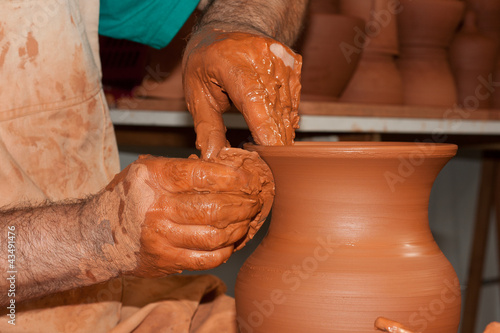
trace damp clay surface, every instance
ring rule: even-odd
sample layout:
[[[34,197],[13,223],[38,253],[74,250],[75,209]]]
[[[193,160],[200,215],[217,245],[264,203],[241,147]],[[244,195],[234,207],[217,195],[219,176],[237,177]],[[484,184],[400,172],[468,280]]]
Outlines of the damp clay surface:
[[[227,32],[217,29],[195,34],[191,39],[184,56],[184,89],[187,106],[193,117],[197,138],[196,144],[204,159],[214,158],[222,148],[230,146],[225,137],[226,129],[223,124],[222,114],[230,109],[230,102],[242,113],[255,141],[263,145],[292,145],[299,120],[298,109],[301,88],[300,79],[302,58],[286,46],[270,38],[247,33]]]
[[[374,325],[377,330],[385,332],[396,333],[414,333],[399,323],[386,318],[380,317],[378,318],[377,318]]]
[[[456,152],[456,145],[440,144],[341,142],[333,143],[299,142],[293,146],[271,147],[247,145],[247,149],[257,151],[270,167],[275,179],[276,193],[269,233],[261,244],[243,266],[238,276],[235,294],[240,332],[339,332],[374,333],[376,318],[383,317],[398,323],[409,331],[431,333],[456,333],[459,325],[461,299],[458,279],[452,267],[435,242],[428,225],[428,201],[432,185],[440,170]]]

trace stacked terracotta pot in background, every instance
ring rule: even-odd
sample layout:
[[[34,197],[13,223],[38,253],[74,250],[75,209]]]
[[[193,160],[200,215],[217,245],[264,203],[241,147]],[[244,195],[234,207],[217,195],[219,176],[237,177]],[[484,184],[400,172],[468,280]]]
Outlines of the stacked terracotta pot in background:
[[[491,108],[491,93],[488,88],[483,86],[489,75],[492,75],[496,62],[497,46],[494,40],[483,34],[478,29],[476,15],[472,9],[468,9],[462,29],[455,36],[450,48],[450,60],[453,72],[456,82],[458,97],[458,105],[465,108]]]
[[[417,1],[407,0],[401,0],[402,9],[398,17],[398,29],[401,54],[397,64],[403,77],[404,104],[415,105],[452,107],[457,101],[456,89],[448,58],[448,49],[457,28],[462,18],[465,5],[462,1],[450,0],[421,0]]]
[[[500,81],[500,1],[480,0],[403,0],[399,1],[383,0],[340,0],[336,1],[312,0],[309,27],[303,37],[302,47],[298,50],[304,55],[303,82],[303,100],[336,100],[341,92],[339,101],[349,103],[386,104],[446,107],[500,108],[500,90],[484,82]],[[340,29],[339,24],[333,22],[342,20],[334,11],[345,17],[355,17],[364,20],[364,26],[354,25],[349,35],[347,22]],[[353,63],[345,62],[345,56],[353,58]],[[360,56],[359,63],[356,68],[356,56]],[[477,89],[479,84],[483,84],[482,90]]]
[[[302,79],[302,100],[327,101],[337,101],[353,74],[359,61],[362,45],[358,47],[358,52],[351,52],[350,48],[356,36],[356,31],[364,29],[364,20],[357,18],[338,15],[338,9],[335,1],[313,0],[310,4],[305,29],[297,45],[298,52],[303,56]]]
[[[403,95],[401,77],[395,63],[395,57],[398,53],[397,27],[395,15],[397,11],[393,0],[340,0],[340,12],[344,15],[361,18],[366,22],[365,29],[357,31],[357,38],[362,38],[366,41],[358,68],[341,97],[341,102],[388,104],[401,104],[403,100]]]
[[[302,81],[302,101],[313,101],[394,105],[409,105],[445,108],[459,106],[467,108],[489,108],[500,109],[500,90],[494,83],[500,81],[500,0],[311,0],[304,30],[298,42],[292,47],[303,56]],[[149,51],[150,60],[143,83],[132,91],[134,96],[146,100],[182,100],[183,94],[180,61],[186,37],[189,33],[194,21],[194,15],[166,49]]]
[[[495,45],[495,53],[496,63],[492,71],[492,78],[495,82],[500,81],[500,1],[484,0],[466,0],[467,8],[475,13],[477,20],[477,27],[479,32],[493,41]],[[495,109],[500,109],[500,89],[490,86],[489,89],[492,94],[491,99],[491,107]]]

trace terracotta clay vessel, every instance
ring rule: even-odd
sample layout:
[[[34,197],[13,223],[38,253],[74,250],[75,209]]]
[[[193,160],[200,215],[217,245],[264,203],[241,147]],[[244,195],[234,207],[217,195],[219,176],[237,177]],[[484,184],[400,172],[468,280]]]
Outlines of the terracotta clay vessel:
[[[402,79],[395,62],[395,56],[399,53],[398,46],[396,16],[397,10],[393,0],[340,0],[340,12],[345,15],[362,18],[365,22],[365,27],[363,31],[358,31],[358,35],[365,39],[362,56],[355,73],[340,98],[340,102],[357,103],[384,104],[403,104]]]
[[[477,25],[480,32],[495,41],[497,49],[497,60],[493,75],[493,81],[497,82],[500,81],[500,1],[496,0],[466,0],[467,7],[475,12],[477,19]],[[493,87],[489,87],[492,92],[491,107],[500,110],[500,89]]]
[[[460,316],[460,292],[457,275],[435,242],[428,225],[428,201],[433,181],[441,169],[456,152],[456,145],[440,144],[344,142],[331,143],[300,142],[292,146],[251,146],[247,148],[258,152],[272,170],[276,184],[276,194],[269,231],[264,240],[244,264],[239,273],[235,292],[238,324],[241,332],[342,332],[373,333],[375,320],[380,317],[388,318],[415,332],[436,333],[457,333]]]
[[[403,104],[403,98],[402,79],[393,55],[385,53],[368,50],[364,50],[359,63],[357,69],[340,98],[340,102],[353,103],[365,103],[374,104],[397,105]]]
[[[335,14],[339,14],[339,5],[338,0],[310,0],[309,2],[309,6],[308,11],[311,13]]]
[[[301,100],[336,101],[344,89],[355,71],[362,49],[358,47],[357,52],[350,52],[351,48],[355,48],[354,41],[356,33],[356,28],[361,29],[365,25],[362,19],[333,14],[310,13],[305,31],[297,45],[298,51],[303,56],[302,79],[301,77],[302,89]]]
[[[463,26],[459,33],[457,33],[452,42],[450,48],[450,62],[454,77],[456,82],[458,98],[457,103],[461,106],[468,108],[490,108],[491,93],[488,87],[484,87],[483,82],[478,78],[482,77],[486,82],[488,76],[492,74],[496,64],[497,49],[495,41],[481,33],[478,29],[476,23],[476,15],[472,10],[468,10],[466,14]]]
[[[450,67],[448,53],[445,49],[441,48],[405,47],[401,51],[401,55],[397,62],[398,67],[402,76],[404,104],[409,105],[437,106],[444,107],[451,107],[457,103],[457,90],[455,81]]]
[[[500,90],[497,86],[492,94],[491,105],[492,109],[500,110]],[[495,82],[499,82],[500,80],[500,56],[497,56],[497,60],[494,71],[493,76]]]
[[[397,64],[402,76],[403,85],[404,103],[408,105],[415,105],[449,107],[453,106],[457,100],[457,94],[454,80],[448,60],[447,51],[458,25],[462,19],[465,5],[463,1],[447,0],[421,0],[417,1],[409,0],[401,0],[402,9],[398,16],[398,28],[400,48],[400,57]]]
[[[399,10],[393,0],[340,0],[339,5],[340,13],[344,15],[361,18],[365,21],[365,26],[362,32],[367,41],[363,49],[388,53],[394,55],[398,54],[398,40],[396,16],[395,15]]]
[[[480,31],[489,35],[494,38],[496,37],[497,41],[500,42],[500,1],[494,0],[466,0],[466,2],[468,9],[472,9],[475,13],[478,19],[477,23]]]

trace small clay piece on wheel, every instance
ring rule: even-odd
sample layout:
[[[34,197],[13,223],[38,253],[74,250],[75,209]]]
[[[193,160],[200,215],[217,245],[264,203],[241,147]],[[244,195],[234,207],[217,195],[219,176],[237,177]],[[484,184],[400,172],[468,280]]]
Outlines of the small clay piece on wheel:
[[[401,324],[399,323],[383,317],[378,317],[376,320],[374,325],[376,329],[377,329],[384,332],[397,333],[414,333],[414,332],[408,329]]]

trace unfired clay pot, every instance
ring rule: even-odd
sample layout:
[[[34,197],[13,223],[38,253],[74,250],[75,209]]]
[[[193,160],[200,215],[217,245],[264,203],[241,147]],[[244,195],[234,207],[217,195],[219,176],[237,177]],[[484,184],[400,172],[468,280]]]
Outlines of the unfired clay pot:
[[[467,7],[475,12],[478,19],[478,27],[481,32],[491,34],[491,37],[496,34],[498,42],[500,42],[500,1],[496,0],[466,0]]]
[[[344,89],[355,71],[361,52],[361,47],[355,52],[350,52],[350,48],[353,47],[356,32],[355,28],[362,29],[365,24],[361,19],[332,14],[311,13],[304,33],[298,44],[299,52],[303,58],[302,75],[301,79],[302,87],[301,100],[336,101]]]
[[[398,105],[403,104],[403,92],[401,75],[396,65],[393,55],[369,50],[364,50],[356,71],[340,98],[340,102],[355,103],[384,104],[387,105]]]
[[[394,59],[398,52],[397,30],[394,1],[388,0],[340,0],[340,10],[341,14],[362,18],[366,22],[364,30],[360,32],[365,41],[361,58],[355,73],[340,98],[340,102],[380,104],[403,104],[402,80]]]
[[[475,12],[477,19],[477,24],[480,32],[495,41],[497,48],[497,63],[494,70],[493,77],[493,81],[497,82],[500,81],[500,1],[496,0],[466,0],[467,6]],[[491,107],[500,110],[500,90],[497,86],[492,92]]]
[[[490,108],[491,93],[488,87],[484,87],[482,82],[478,79],[481,77],[485,80],[492,74],[496,64],[497,53],[497,49],[495,41],[481,33],[478,29],[476,23],[476,14],[470,9],[466,14],[464,24],[459,33],[457,33],[450,47],[450,63],[457,86],[458,104],[462,106],[467,103],[468,99],[473,98],[478,108]],[[471,107],[466,104],[465,107]]]
[[[340,14],[361,18],[365,21],[364,34],[367,38],[367,42],[364,48],[366,50],[379,51],[395,55],[398,54],[398,44],[396,14],[398,10],[394,0],[340,0],[339,5]]]
[[[457,103],[457,90],[454,78],[450,67],[448,54],[446,49],[442,48],[422,47],[403,47],[397,63],[403,82],[403,92],[404,104],[409,105],[437,106],[444,107],[451,107]]]
[[[457,333],[460,316],[460,292],[457,275],[435,242],[428,225],[428,201],[433,181],[441,169],[456,152],[456,145],[442,144],[340,142],[334,143],[300,142],[293,146],[247,147],[258,152],[271,168],[276,181],[276,193],[270,228],[264,240],[242,267],[237,278],[236,293],[237,320],[241,333],[256,332],[342,332],[373,333],[375,320],[381,316],[398,322],[414,332],[437,333]]]
[[[399,42],[401,46],[415,46],[448,47],[453,37],[457,27],[462,20],[465,6],[464,2],[455,0],[400,0],[402,8],[397,18],[398,28]]]
[[[340,13],[339,12],[339,5],[338,0],[310,0],[309,3],[309,7],[308,9],[310,13],[336,14]]]
[[[491,107],[495,109],[500,110],[500,88],[496,87],[494,91],[493,92],[491,102]],[[500,80],[500,56],[497,56],[497,60],[494,73],[493,72],[493,77],[495,82],[499,82]]]
[[[404,100],[405,104],[430,106],[449,107],[453,106],[457,100],[457,94],[447,55],[447,51],[458,25],[462,18],[465,5],[463,1],[447,0],[401,0],[402,9],[398,16],[398,28],[400,48],[400,58],[397,63],[401,73],[403,82]]]

